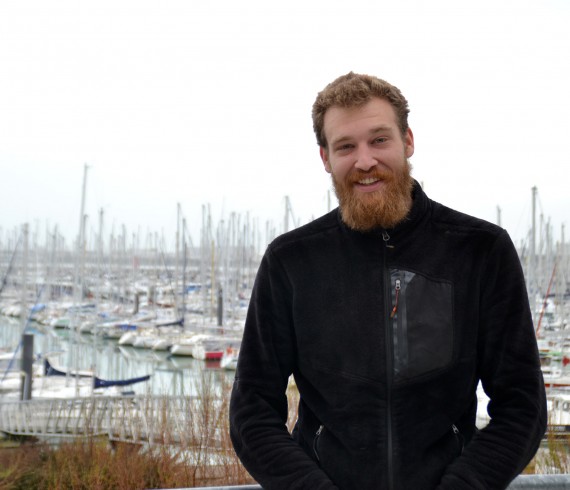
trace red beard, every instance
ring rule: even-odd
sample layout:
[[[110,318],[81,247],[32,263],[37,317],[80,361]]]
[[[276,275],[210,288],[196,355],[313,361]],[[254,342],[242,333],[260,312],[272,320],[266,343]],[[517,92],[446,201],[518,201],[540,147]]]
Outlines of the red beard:
[[[411,208],[412,202],[411,194],[414,182],[411,176],[411,166],[405,158],[403,168],[393,171],[380,169],[375,167],[367,173],[357,169],[350,172],[342,182],[338,180],[331,174],[335,192],[339,201],[342,218],[347,226],[358,231],[367,231],[377,228],[390,229],[405,219]],[[367,177],[380,178],[385,182],[384,188],[378,192],[366,193],[359,193],[353,189],[353,183]]]

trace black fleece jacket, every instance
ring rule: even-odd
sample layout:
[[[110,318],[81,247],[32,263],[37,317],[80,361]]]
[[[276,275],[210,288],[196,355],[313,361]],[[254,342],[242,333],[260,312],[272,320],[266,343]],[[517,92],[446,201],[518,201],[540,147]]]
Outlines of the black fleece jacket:
[[[362,233],[350,229],[342,222],[338,209],[273,241],[262,258],[249,308],[230,406],[231,436],[237,453],[248,471],[266,490],[325,489],[360,490],[503,489],[525,467],[537,449],[546,427],[545,392],[523,274],[515,248],[504,229],[452,210],[429,199],[416,182],[412,209],[407,219],[393,229]],[[286,429],[287,404],[285,393],[289,375],[293,374],[300,393],[298,420],[292,435]],[[475,427],[478,380],[489,397],[490,424],[479,432]]]

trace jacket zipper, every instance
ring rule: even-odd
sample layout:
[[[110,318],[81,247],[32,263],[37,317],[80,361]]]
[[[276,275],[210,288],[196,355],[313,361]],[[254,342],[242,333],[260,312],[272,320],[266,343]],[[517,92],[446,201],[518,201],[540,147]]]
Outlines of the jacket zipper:
[[[464,446],[463,437],[461,433],[455,424],[452,424],[452,430],[456,439],[456,441],[458,445],[459,450],[459,454],[463,453]]]
[[[386,421],[387,453],[387,468],[388,490],[394,490],[393,459],[393,445],[392,422],[392,394],[393,372],[393,343],[391,323],[392,298],[391,285],[391,280],[386,262],[387,249],[392,248],[388,243],[390,236],[386,231],[382,231],[382,236],[385,246],[383,253],[384,298],[385,310],[385,340],[386,344],[385,348],[386,352],[386,388],[387,392],[386,399]]]
[[[315,436],[313,440],[313,451],[318,461],[320,462],[320,459],[317,448],[317,444],[321,434],[324,428],[324,425],[320,425],[318,429],[315,434]]]

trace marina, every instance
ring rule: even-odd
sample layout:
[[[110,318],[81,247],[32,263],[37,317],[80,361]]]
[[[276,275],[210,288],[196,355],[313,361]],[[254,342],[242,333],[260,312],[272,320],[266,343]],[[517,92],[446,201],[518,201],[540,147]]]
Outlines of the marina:
[[[214,229],[206,207],[203,208],[203,225],[200,247],[193,247],[180,206],[178,206],[178,230],[174,247],[169,250],[163,237],[148,233],[144,246],[137,235],[128,246],[125,227],[118,236],[113,233],[106,239],[103,234],[103,212],[99,213],[99,233],[88,235],[83,218],[75,245],[69,248],[56,228],[46,232],[45,241],[40,245],[37,233],[30,234],[27,223],[14,233],[0,236],[0,340],[4,369],[0,379],[0,392],[4,398],[18,395],[19,361],[26,336],[30,344],[27,354],[32,360],[27,375],[27,398],[90,395],[110,392],[136,394],[180,396],[193,395],[197,383],[207,374],[218,385],[225,384],[239,350],[248,300],[258,261],[253,243],[260,237],[249,218],[233,215]],[[87,172],[85,167],[84,192]]]
[[[0,429],[6,433],[44,437],[104,434],[112,440],[144,440],[151,444],[161,440],[181,441],[176,431],[190,423],[173,415],[173,423],[166,426],[160,416],[169,402],[173,414],[184,412],[183,403],[194,403],[193,410],[199,412],[204,393],[208,393],[208,403],[222,406],[226,403],[233,378],[250,294],[264,242],[250,218],[234,215],[214,228],[205,207],[200,245],[193,246],[179,208],[179,232],[170,251],[156,234],[148,234],[146,240],[133,236],[129,246],[126,230],[105,240],[99,225],[99,232],[88,236],[82,227],[76,245],[68,248],[56,229],[47,232],[43,245],[25,224],[18,232],[0,237],[0,348]],[[552,243],[552,227],[541,219],[529,232],[528,239],[517,247],[527,283],[548,397],[551,427],[550,434],[560,438],[570,435],[570,333],[568,324],[569,278],[569,256],[562,226],[562,242]],[[481,428],[488,422],[486,395],[479,386],[477,424]],[[22,373],[25,339],[32,343],[29,373]],[[286,216],[290,215],[290,204],[287,200]],[[140,406],[154,407],[142,412]],[[122,422],[115,415],[123,412]]]

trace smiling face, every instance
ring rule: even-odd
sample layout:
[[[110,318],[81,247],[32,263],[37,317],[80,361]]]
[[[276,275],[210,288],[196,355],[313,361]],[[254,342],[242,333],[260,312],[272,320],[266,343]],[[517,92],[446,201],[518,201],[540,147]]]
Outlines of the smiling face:
[[[410,210],[412,201],[411,196],[413,181],[410,174],[411,167],[407,159],[413,155],[414,149],[413,134],[408,128],[403,136],[397,124],[395,111],[387,100],[374,97],[363,105],[347,108],[334,106],[327,110],[324,117],[324,131],[327,143],[320,151],[325,170],[331,174],[335,191],[339,200],[343,220],[351,228],[365,232],[374,228],[391,228],[404,219]]]

